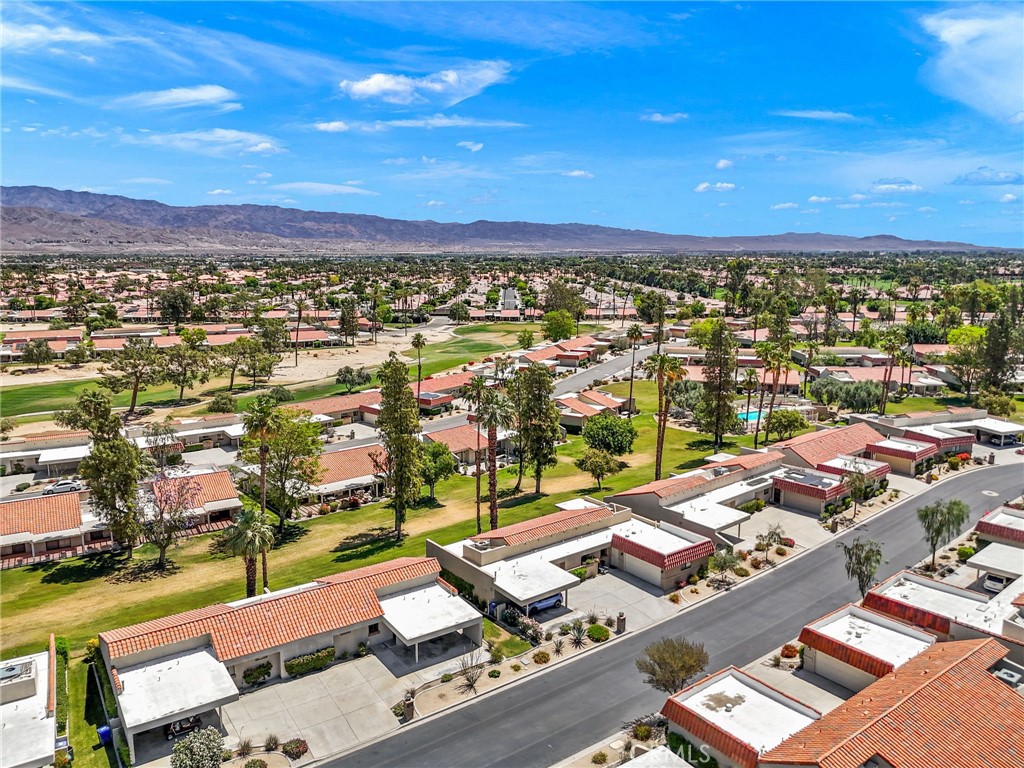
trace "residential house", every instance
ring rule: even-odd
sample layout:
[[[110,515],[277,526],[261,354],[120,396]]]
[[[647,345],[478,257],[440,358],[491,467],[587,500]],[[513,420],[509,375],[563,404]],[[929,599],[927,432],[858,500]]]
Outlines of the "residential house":
[[[0,555],[3,567],[14,567],[39,561],[66,557],[109,548],[113,545],[110,529],[88,508],[84,513],[80,492],[62,493],[0,503]]]
[[[56,721],[56,653],[54,637],[51,633],[47,651],[3,660],[3,674],[0,678],[0,720],[3,730],[3,747],[0,751],[0,768],[41,768],[52,765],[55,759]]]
[[[242,509],[242,503],[230,473],[226,470],[198,472],[162,478],[153,482],[152,489],[158,506],[162,498],[176,501],[187,492],[187,498],[183,499],[187,505],[185,512],[195,525],[209,527],[221,523],[220,527],[225,527]]]

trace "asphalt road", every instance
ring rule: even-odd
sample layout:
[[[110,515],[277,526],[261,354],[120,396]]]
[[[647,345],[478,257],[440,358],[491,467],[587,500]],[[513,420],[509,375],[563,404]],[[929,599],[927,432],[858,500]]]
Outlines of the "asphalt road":
[[[632,359],[630,352],[611,358],[595,366],[589,367],[564,379],[555,382],[554,390],[555,396],[579,391],[585,388],[592,381],[596,379],[604,379],[628,369]],[[645,346],[636,350],[636,361],[638,365],[645,359],[656,351],[656,345]]]
[[[465,768],[549,766],[617,731],[625,720],[660,709],[666,695],[644,685],[633,661],[650,641],[666,635],[681,635],[704,644],[710,655],[709,672],[731,665],[743,666],[795,637],[804,625],[859,597],[856,586],[845,577],[841,555],[832,545],[822,546],[729,592],[725,592],[664,623],[632,635],[448,713],[402,729],[393,736],[325,764],[331,768],[368,767]],[[1024,464],[973,471],[949,480],[840,535],[844,540],[863,535],[882,542],[885,560],[878,575],[879,580],[916,563],[929,553],[913,511],[926,504],[955,496],[971,504],[971,525],[987,510],[1024,492]]]

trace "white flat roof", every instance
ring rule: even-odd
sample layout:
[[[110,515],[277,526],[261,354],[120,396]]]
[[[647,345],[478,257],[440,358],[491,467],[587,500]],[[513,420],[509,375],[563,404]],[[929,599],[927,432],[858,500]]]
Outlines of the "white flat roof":
[[[49,652],[37,653],[0,662],[0,669],[16,668],[24,664],[35,665],[35,695],[0,705],[0,740],[2,744],[0,751],[0,767],[5,768],[14,768],[21,766],[47,765],[53,761],[56,718],[47,717],[49,669]]]
[[[38,463],[62,462],[85,458],[91,454],[91,444],[88,445],[79,445],[60,448],[45,449],[39,452]]]
[[[873,445],[897,449],[902,450],[919,451],[933,445],[933,444],[901,437],[890,437],[873,442]]]
[[[791,701],[743,673],[730,669],[673,697],[677,702],[727,733],[761,752],[771,749],[816,720],[808,708]]]
[[[931,436],[940,439],[955,437],[974,437],[971,433],[956,428],[957,425],[949,424],[926,424],[924,425],[915,425],[907,426],[905,430],[918,434]]]
[[[846,473],[859,473],[870,472],[882,466],[889,467],[883,462],[877,461],[860,457],[856,457],[847,455],[840,455],[820,465],[834,468]]]
[[[690,768],[690,764],[681,757],[672,752],[668,747],[661,745],[629,761],[631,768]]]
[[[992,434],[1005,435],[1015,435],[1024,433],[1024,426],[1011,422],[999,420],[989,417],[961,422],[948,423],[947,426],[953,427],[959,429],[978,429]]]
[[[575,510],[590,509],[594,507],[595,505],[594,501],[589,501],[581,497],[578,497],[570,500],[558,503],[555,505],[558,509],[565,510]]]
[[[948,618],[991,634],[1001,635],[1002,623],[1012,608],[1011,603],[1014,598],[1024,592],[1024,577],[1018,579],[989,600],[985,595],[946,585],[920,577],[904,574],[881,591],[883,595]]]
[[[677,533],[653,526],[638,520],[634,519],[612,527],[612,532],[664,555],[668,555],[707,540],[706,537],[672,526]]]
[[[389,595],[379,599],[383,612],[384,621],[407,645],[454,631],[481,620],[481,615],[460,597],[452,594],[436,583]]]
[[[712,500],[710,494],[681,502],[667,508],[681,515],[683,519],[703,528],[718,532],[732,527],[742,523],[749,519],[751,515],[734,508],[723,505]]]
[[[908,627],[904,630],[894,628],[893,623],[880,617],[875,617],[863,610],[851,610],[830,618],[824,623],[813,625],[814,629],[824,635],[898,667],[932,645],[924,633]]]
[[[209,648],[201,648],[118,670],[123,689],[118,696],[125,726],[133,732],[167,723],[179,716],[183,717],[216,708],[239,698],[238,691],[226,669]]]
[[[1024,549],[1009,545],[994,542],[989,544],[967,560],[967,565],[995,574],[1017,578],[1024,575]]]
[[[1024,531],[1024,510],[1017,510],[1010,507],[1003,506],[994,510],[983,518],[985,522],[993,525],[1011,529]]]

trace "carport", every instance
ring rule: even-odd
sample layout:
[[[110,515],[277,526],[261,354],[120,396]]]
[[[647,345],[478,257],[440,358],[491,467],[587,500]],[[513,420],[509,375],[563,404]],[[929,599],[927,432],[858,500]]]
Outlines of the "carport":
[[[123,727],[133,764],[136,760],[135,737],[145,732],[191,716],[209,712],[238,699],[239,693],[224,665],[217,660],[210,648],[204,647],[118,670],[116,680],[119,690],[118,700]]]
[[[435,583],[379,598],[385,624],[405,646],[414,648],[415,662],[419,663],[419,644],[460,630],[463,635],[478,645],[482,644],[482,616],[457,594],[453,594]]]
[[[518,607],[525,614],[530,604],[539,600],[559,594],[563,594],[563,606],[568,607],[568,590],[580,584],[579,578],[537,554],[533,554],[505,561],[500,561],[482,569],[494,576],[494,588]]]
[[[975,554],[966,561],[967,565],[976,569],[976,576],[980,577],[982,570],[990,574],[1016,579],[1024,575],[1024,549],[1000,543],[990,543]]]

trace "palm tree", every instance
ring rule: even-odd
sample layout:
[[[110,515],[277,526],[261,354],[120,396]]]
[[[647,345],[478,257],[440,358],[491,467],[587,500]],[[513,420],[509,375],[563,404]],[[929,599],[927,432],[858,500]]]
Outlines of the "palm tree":
[[[425,347],[427,342],[423,334],[418,332],[413,336],[412,343],[412,347],[416,350],[417,356],[417,401],[419,401],[421,392],[422,370],[421,352]]]
[[[788,386],[788,377],[791,366],[790,358],[793,341],[793,335],[786,332],[778,342],[774,344],[774,352],[770,366],[772,374],[772,390],[769,404],[767,420],[769,424],[774,410],[778,392],[778,384],[781,376],[785,371],[785,386]],[[768,430],[766,424],[765,442],[768,443]],[[769,365],[767,360],[765,365]]]
[[[762,413],[764,412],[764,403],[767,390],[766,380],[769,373],[773,374],[773,380],[777,382],[777,377],[774,367],[780,353],[778,346],[775,342],[769,340],[753,345],[764,366],[760,393],[758,414],[755,426],[754,443],[754,449],[758,447]]]
[[[375,345],[377,341],[377,311],[379,303],[383,300],[383,291],[380,285],[378,284],[373,287],[370,295],[371,307],[371,322],[372,340]]]
[[[497,391],[489,390],[483,398],[477,417],[478,427],[477,431],[479,437],[479,427],[484,426],[487,431],[487,450],[490,529],[495,530],[498,526],[497,471],[497,434],[499,429],[507,429],[514,421],[515,413],[511,402],[507,396]]]
[[[656,353],[645,360],[643,365],[647,378],[653,378],[657,381],[658,393],[658,401],[655,480],[661,480],[662,462],[665,436],[668,419],[668,405],[666,395],[666,390],[676,379],[686,375],[686,371],[682,368],[678,359],[665,355]]]
[[[250,598],[256,596],[256,559],[258,555],[266,556],[274,541],[274,535],[272,527],[266,523],[264,514],[254,509],[244,509],[236,518],[234,523],[223,532],[225,548],[233,555],[243,557],[246,575],[246,597]],[[263,580],[265,590],[268,586],[266,568],[264,567]]]
[[[906,341],[903,329],[899,327],[890,327],[883,332],[879,345],[887,357],[883,382],[883,390],[880,405],[880,415],[885,415],[893,369],[897,354],[904,348]]]
[[[299,333],[303,312],[309,309],[308,303],[303,299],[299,299],[295,304],[297,312],[297,316],[295,330],[295,367],[298,367],[299,337]]]
[[[267,457],[269,452],[268,440],[275,431],[279,417],[276,401],[265,395],[258,397],[253,401],[242,415],[243,428],[248,436],[259,440],[260,474],[260,511],[265,519],[267,511],[266,502]],[[265,583],[267,568],[266,555],[264,551],[263,556],[263,570]]]
[[[745,415],[746,414],[749,421],[749,415],[752,395],[759,385],[758,377],[756,369],[752,367],[748,367],[745,371],[744,377],[741,383],[742,387],[747,394]]]
[[[804,394],[806,397],[806,393],[808,381],[809,370],[820,349],[820,344],[816,341],[809,341],[806,346],[806,353],[807,355],[803,378],[803,386]]]
[[[643,328],[638,324],[634,323],[629,328],[626,335],[630,343],[632,350],[632,359],[630,372],[629,405],[629,419],[631,419],[633,414],[633,389],[635,373],[635,368],[636,346],[643,338]]]
[[[479,376],[475,376],[471,379],[466,388],[465,396],[475,410],[477,415],[476,421],[477,443],[475,455],[476,501],[476,511],[477,533],[482,533],[480,498],[481,485],[480,476],[480,451],[481,453],[479,422],[483,401],[488,391],[486,380]]]

